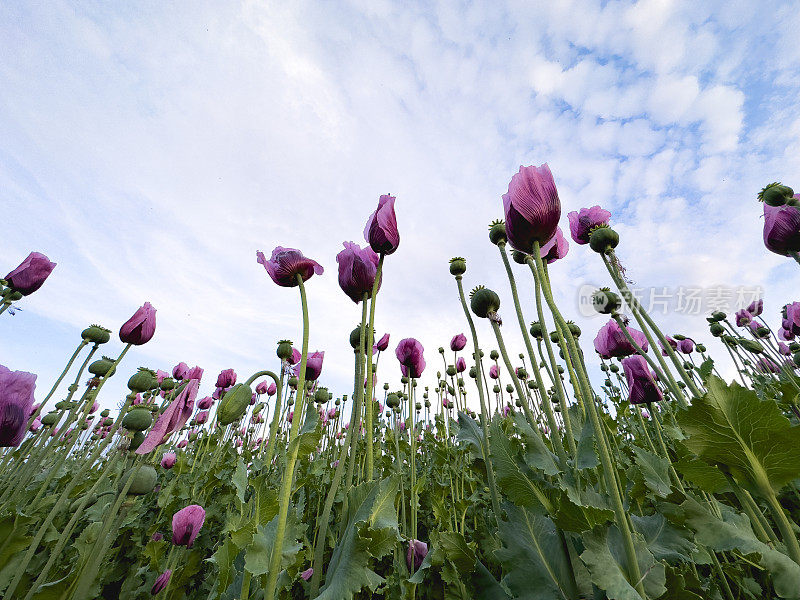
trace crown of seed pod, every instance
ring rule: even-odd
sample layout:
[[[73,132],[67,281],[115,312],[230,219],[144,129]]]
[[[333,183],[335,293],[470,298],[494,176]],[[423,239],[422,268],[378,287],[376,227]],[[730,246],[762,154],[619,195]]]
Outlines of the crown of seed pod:
[[[507,237],[505,223],[503,220],[497,219],[499,220],[493,220],[489,226],[489,236],[491,243],[498,245],[507,242]]]
[[[455,276],[460,276],[464,274],[466,270],[466,260],[462,257],[455,257],[450,259],[449,264],[449,269],[451,274]]]
[[[110,336],[111,330],[95,324],[93,324],[81,332],[81,337],[86,341],[98,345],[106,343],[110,340]]]
[[[606,225],[601,225],[596,228],[590,233],[589,240],[590,247],[596,252],[602,254],[606,254],[618,246],[619,240],[619,235],[613,229]]]

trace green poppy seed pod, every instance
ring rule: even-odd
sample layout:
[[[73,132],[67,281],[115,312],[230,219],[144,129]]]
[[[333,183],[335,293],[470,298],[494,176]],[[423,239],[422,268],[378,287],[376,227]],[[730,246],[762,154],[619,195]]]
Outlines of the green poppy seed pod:
[[[152,465],[143,465],[134,474],[134,471],[128,471],[120,480],[118,485],[120,490],[124,488],[130,478],[133,477],[131,484],[128,490],[128,495],[143,495],[152,491],[156,485],[157,479],[157,473],[155,469]]]
[[[705,353],[707,349],[706,348],[703,344],[697,344],[696,348],[698,352],[703,353]]]
[[[685,361],[683,364],[684,369],[688,371],[692,371],[694,369],[694,365],[690,362],[689,361]]]
[[[686,339],[687,338],[683,335],[681,334],[673,334],[673,338],[678,341],[682,341]]]
[[[44,415],[41,419],[42,424],[46,426],[52,426],[56,424],[60,419],[59,414],[55,412],[51,412]]]
[[[515,263],[523,265],[528,263],[527,262],[529,255],[521,251],[517,250],[512,250],[512,259]]]
[[[152,423],[152,415],[149,410],[142,408],[132,408],[123,418],[121,426],[131,431],[145,431]]]
[[[560,358],[564,359],[565,361],[565,356],[563,350],[562,351],[560,348],[559,353]]]
[[[336,399],[334,403],[336,407],[341,405],[341,399]]]
[[[513,393],[514,389],[514,388],[511,384],[507,384],[506,386],[506,390],[509,394]]]
[[[724,326],[717,322],[715,322],[710,325],[710,331],[714,337],[719,337],[724,334],[725,330]]]
[[[430,408],[431,404],[430,401],[426,400],[424,403],[424,404],[426,408]]]
[[[527,371],[523,368],[521,367],[517,369],[517,377],[520,379],[526,379],[528,376]]]
[[[168,378],[164,378],[159,386],[161,390],[171,390],[175,388],[176,384],[175,380],[170,377],[166,377]]]
[[[550,341],[557,344],[559,340],[559,336],[557,331],[553,331],[549,333],[549,335]]]
[[[68,402],[64,400],[63,400],[61,401],[60,401],[55,404],[55,408],[61,411],[68,410],[75,404]]]
[[[619,235],[611,228],[607,226],[601,225],[591,231],[589,238],[589,246],[597,253],[605,254],[617,247],[619,240]]]
[[[619,368],[618,365],[614,364],[611,364],[609,368],[612,373],[617,373],[619,372]]]
[[[541,323],[535,321],[531,323],[529,331],[531,335],[535,338],[539,340],[543,339],[543,329]]]
[[[328,389],[323,387],[323,388],[318,388],[314,395],[314,401],[320,404],[327,402],[330,398]]]
[[[486,318],[498,311],[500,306],[500,298],[495,292],[485,287],[479,286],[470,292],[470,304],[472,312],[477,316],[481,318]]]
[[[760,338],[764,338],[768,336],[770,332],[769,328],[767,327],[761,326],[756,329],[755,333],[756,337]]]
[[[800,351],[800,343],[796,342],[792,342],[789,346],[790,351],[794,353]]]
[[[415,407],[416,411],[420,411],[422,407],[422,405],[420,402],[416,402],[415,405]]]
[[[538,389],[538,385],[536,381],[530,380],[527,383],[528,388],[533,390]]]
[[[409,380],[407,376],[401,376],[401,378],[400,380],[403,385],[407,384]]]
[[[426,400],[430,397],[429,396],[428,392],[424,392],[426,393],[423,393],[423,399],[427,399]]]
[[[253,393],[252,389],[244,383],[234,385],[220,400],[217,416],[219,423],[224,426],[234,422],[241,418],[247,409],[251,400]]]
[[[711,316],[710,319],[716,322],[722,321],[722,320],[726,319],[727,316],[725,312],[719,311],[714,311]]]
[[[601,364],[601,368],[600,366],[601,371],[606,372],[608,371],[608,366],[605,364]]]
[[[292,342],[288,340],[282,340],[278,342],[276,353],[279,359],[284,360],[288,360],[292,358]]]
[[[796,353],[792,355],[792,360],[795,365],[796,366],[800,367],[800,353]]]
[[[349,342],[353,350],[357,350],[358,348],[361,337],[361,327],[359,326],[351,331],[349,338]],[[365,338],[367,337],[365,330]]]
[[[490,353],[490,359],[495,361],[498,360],[499,356],[499,352],[496,350],[492,350]]]
[[[560,413],[561,411],[561,407],[557,400],[554,400],[553,403],[553,410]]]
[[[397,408],[400,404],[400,399],[397,394],[393,393],[387,394],[386,403],[390,408]]]
[[[744,339],[740,339],[739,342],[742,347],[746,350],[752,353],[756,354],[760,354],[764,352],[764,349],[762,345],[754,340]]]
[[[110,414],[110,410],[108,409],[104,409],[100,414],[101,417],[108,417]]]
[[[505,223],[501,220],[494,220],[489,227],[489,238],[492,244],[497,245],[501,243],[505,243],[507,241],[507,237]]]
[[[253,414],[257,414],[264,408],[265,404],[266,403],[260,402],[258,402],[253,408]]]
[[[794,194],[793,189],[777,182],[768,185],[758,194],[758,199],[773,207],[783,206]]]
[[[383,387],[384,391],[388,391],[390,386],[389,386],[388,382],[387,382],[383,384]]]
[[[618,311],[622,307],[622,302],[619,296],[608,288],[602,288],[592,293],[592,304],[594,309],[601,314],[612,314]]]
[[[727,345],[734,347],[738,345],[738,342],[736,338],[730,335],[724,335],[722,338],[723,342]]]
[[[289,387],[295,390],[296,390],[299,382],[298,378],[295,376],[293,376],[289,378],[288,383]]]
[[[557,371],[561,374],[565,373],[564,372],[564,367],[562,365],[558,365],[557,367]]]
[[[515,399],[515,405],[517,408],[521,408],[522,406],[522,404],[518,398],[516,401]]]
[[[448,365],[446,369],[446,374],[451,377],[455,376],[457,372],[455,366],[451,365]]]
[[[88,368],[88,371],[93,374],[99,376],[105,376],[106,374],[113,375],[115,372],[116,368],[112,369],[114,362],[114,360],[104,356],[102,358],[91,363]]]
[[[567,325],[568,329],[573,337],[577,339],[578,338],[579,338],[581,334],[581,330],[575,323],[571,321],[567,321]]]
[[[500,386],[498,385],[494,385],[493,387],[493,391],[495,394],[499,394],[501,390]]]
[[[81,336],[83,340],[99,345],[106,343],[110,340],[110,330],[98,325],[94,324],[82,331]]]
[[[156,375],[152,370],[145,368],[139,368],[138,372],[131,377],[128,382],[128,388],[133,392],[137,392],[142,393],[150,390],[158,386],[158,383]]]
[[[145,439],[145,435],[143,431],[136,431],[132,437],[129,446],[129,451],[134,451],[138,449],[138,448]]]
[[[449,267],[450,273],[454,276],[460,276],[464,274],[466,270],[466,260],[461,257],[455,257],[449,260]]]

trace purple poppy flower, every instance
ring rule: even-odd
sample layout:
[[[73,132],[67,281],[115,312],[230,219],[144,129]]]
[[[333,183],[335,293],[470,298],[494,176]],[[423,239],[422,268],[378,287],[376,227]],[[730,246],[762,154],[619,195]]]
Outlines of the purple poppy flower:
[[[177,445],[178,448],[181,449],[186,447],[188,443],[189,442],[185,439],[183,440],[181,440]]]
[[[11,371],[0,364],[0,447],[18,447],[24,438],[28,424],[28,419],[34,400],[35,383],[37,375],[21,371]]]
[[[452,406],[452,402],[446,397],[444,397],[442,401],[442,404],[444,408],[448,409]]]
[[[199,366],[195,366],[187,371],[183,379],[191,380],[189,379],[195,379],[199,381],[202,379],[203,374],[204,370]]]
[[[409,542],[409,547],[407,553],[407,565],[410,572],[416,572],[420,567],[428,552],[428,547],[426,543],[412,538]]]
[[[180,381],[184,379],[189,371],[188,365],[184,362],[181,362],[173,368],[172,373],[173,378]]]
[[[695,346],[694,341],[690,338],[685,338],[685,339],[678,341],[678,349],[681,353],[686,354],[691,354],[694,350]]]
[[[450,346],[451,350],[455,352],[460,351],[466,346],[467,340],[466,336],[462,333],[459,333],[451,339]]]
[[[308,354],[306,368],[305,377],[306,381],[314,381],[318,379],[321,373],[325,351],[317,352],[312,352]],[[294,374],[299,377],[300,371],[300,365],[298,361],[294,368]]]
[[[300,361],[302,357],[302,353],[300,351],[293,347],[291,357],[287,359],[288,364],[293,365],[297,365]]]
[[[151,590],[151,595],[156,595],[160,592],[164,590],[167,586],[171,578],[172,570],[168,569],[165,572],[158,576]]]
[[[30,432],[34,433],[40,429],[42,425],[41,419],[39,416],[35,417],[29,429]]]
[[[464,358],[460,356],[456,362],[456,370],[459,374],[460,373],[464,372],[466,369],[466,363]]]
[[[498,365],[491,365],[489,371],[489,377],[492,379],[498,379],[500,374]]]
[[[786,356],[787,356],[791,355],[791,351],[788,346],[788,345],[783,342],[779,342],[778,345],[778,349],[780,354]]]
[[[276,394],[277,388],[276,384],[274,382],[270,383],[267,389],[267,395],[270,397]]]
[[[301,578],[306,581],[309,581],[313,575],[313,568],[308,568],[308,569],[300,573]]]
[[[588,244],[591,232],[596,228],[600,226],[608,225],[611,216],[610,212],[598,206],[594,206],[590,208],[582,208],[578,211],[570,212],[568,215],[571,237],[577,244],[582,245]]]
[[[268,389],[268,383],[266,380],[262,380],[264,381],[259,382],[256,387],[255,389],[257,394],[261,395],[266,393]]]
[[[298,285],[297,276],[299,275],[304,282],[315,274],[320,275],[324,272],[323,267],[313,260],[304,256],[299,250],[278,246],[273,251],[269,261],[261,251],[257,252],[257,262],[264,266],[272,280],[278,285],[284,287],[294,287]]]
[[[175,453],[171,452],[166,453],[162,456],[161,463],[162,468],[169,469],[173,468],[176,462],[177,458]]]
[[[290,411],[287,417],[287,419],[288,423],[292,423],[294,414],[294,410]]]
[[[156,378],[158,383],[161,384],[165,378],[169,377],[169,373],[159,369],[157,369],[156,372]]]
[[[199,411],[195,417],[195,422],[200,425],[201,425],[207,422],[209,416],[209,412],[207,410],[205,411]]]
[[[550,241],[543,245],[540,250],[540,254],[543,260],[548,264],[552,263],[559,259],[563,258],[568,254],[569,245],[560,227],[558,227],[555,234]]]
[[[200,505],[193,504],[175,513],[172,522],[172,541],[175,545],[191,547],[193,543],[200,531],[205,519],[205,511]]]
[[[181,429],[188,420],[194,410],[194,401],[199,388],[199,382],[191,379],[161,415],[158,418],[145,438],[134,453],[142,455],[149,453],[159,445],[165,442],[169,435]]]
[[[749,324],[753,319],[753,315],[749,311],[745,309],[741,309],[735,313],[735,321],[737,326],[743,327]]]
[[[763,310],[763,299],[759,299],[751,303],[747,308],[747,312],[754,316],[758,316],[762,314]]]
[[[791,341],[795,339],[795,335],[793,334],[791,330],[786,330],[788,329],[781,328],[779,331],[778,335],[780,339],[787,341]]]
[[[159,532],[156,532],[152,535],[151,539],[154,541],[159,541],[163,540],[163,534]]]
[[[385,333],[375,345],[375,348],[379,351],[383,352],[387,349],[389,344],[390,334]]]
[[[139,308],[129,320],[121,326],[119,333],[120,340],[124,343],[135,345],[142,345],[151,340],[154,334],[156,325],[156,309],[149,302],[145,302],[143,306]]]
[[[761,357],[756,364],[756,370],[763,373],[780,373],[780,369],[779,365],[772,360],[766,357]]]
[[[763,326],[758,322],[754,320],[749,322],[746,326],[753,332],[751,333],[757,334],[758,330]]]
[[[210,409],[213,405],[214,400],[209,396],[203,398],[197,402],[197,408],[201,410],[206,410]]]
[[[367,221],[364,233],[364,239],[369,243],[372,250],[379,254],[389,255],[397,250],[400,241],[394,206],[396,197],[388,195],[380,195],[378,206],[375,212],[371,214]]]
[[[376,276],[379,259],[378,255],[369,246],[361,249],[359,245],[352,242],[343,242],[344,248],[336,257],[338,265],[338,280],[340,287],[351,300],[358,304],[366,294],[368,298],[371,295]]]
[[[658,387],[644,357],[638,355],[634,355],[623,359],[622,362],[624,372],[629,389],[629,402],[632,404],[637,404],[657,402],[663,400],[663,396],[661,391]]]
[[[396,356],[401,366],[401,371],[404,376],[412,378],[417,378],[421,376],[425,368],[426,364],[423,355],[424,349],[421,343],[417,340],[413,338],[406,338],[401,340],[396,349]]]
[[[678,341],[669,336],[665,336],[668,343],[672,350],[677,350],[678,346]],[[661,351],[662,356],[668,356],[669,354],[666,349],[663,343],[659,340],[659,344]],[[630,327],[629,330],[630,332]]]
[[[512,177],[507,193],[502,196],[504,207],[506,234],[512,247],[526,253],[532,253],[534,241],[544,246],[555,234],[561,212],[561,206],[556,187],[547,163],[539,167],[532,166],[526,167],[521,166],[519,172]]]
[[[237,376],[233,368],[227,369],[220,372],[217,379],[216,386],[217,388],[221,388],[223,389],[231,387],[236,384]]]
[[[800,302],[794,302],[786,306],[786,323],[784,328],[789,331],[794,335],[800,335]]]
[[[763,234],[764,243],[767,249],[774,253],[786,256],[791,252],[800,252],[800,209],[789,205],[774,207],[764,203],[763,208],[764,221]],[[800,198],[800,194],[796,194],[794,198]]]
[[[6,275],[5,280],[11,288],[25,296],[29,295],[39,289],[51,273],[56,265],[56,263],[50,261],[47,256],[38,252],[31,252],[22,263],[8,274]]]
[[[599,331],[594,341],[594,347],[603,359],[608,359],[614,357],[619,358],[631,355],[636,353],[636,349],[629,343],[620,327],[614,319],[610,319]],[[642,332],[626,325],[626,328],[630,336],[643,351],[648,351],[648,344],[646,338]]]

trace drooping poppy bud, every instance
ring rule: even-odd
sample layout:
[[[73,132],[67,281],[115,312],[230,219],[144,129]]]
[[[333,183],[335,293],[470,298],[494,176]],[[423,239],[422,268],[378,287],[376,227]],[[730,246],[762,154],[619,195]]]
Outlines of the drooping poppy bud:
[[[257,262],[264,266],[272,280],[278,285],[284,287],[294,287],[298,285],[297,276],[299,275],[304,282],[315,274],[320,275],[324,272],[323,267],[313,260],[304,256],[299,250],[278,246],[273,251],[269,261],[261,251],[257,252]]]
[[[119,333],[120,340],[124,343],[135,345],[142,345],[151,340],[155,332],[156,324],[156,309],[149,302],[145,302],[143,306],[139,308],[129,320],[121,326]]]
[[[629,390],[629,400],[631,404],[637,404],[657,402],[663,400],[663,395],[656,383],[653,374],[650,370],[644,357],[637,355],[626,357],[622,360],[622,364]]]
[[[172,452],[168,452],[170,453],[166,453],[162,456],[161,463],[162,468],[169,469],[173,468],[176,462],[177,458],[176,454]]]
[[[151,595],[156,595],[160,592],[164,590],[167,586],[171,578],[172,570],[168,569],[165,572],[158,576],[151,590]]]
[[[184,362],[180,362],[173,368],[172,373],[173,378],[180,381],[184,379],[189,371],[188,365]]]
[[[388,195],[380,195],[378,206],[375,212],[371,214],[367,221],[363,236],[375,253],[389,255],[397,250],[400,240],[394,207],[396,197]]]
[[[5,279],[9,287],[26,297],[40,288],[51,273],[56,265],[56,263],[50,261],[44,254],[37,252],[31,252],[20,265],[6,275]]]
[[[176,545],[191,547],[193,543],[200,531],[205,519],[205,511],[200,505],[193,504],[175,513],[172,522],[172,542]]]

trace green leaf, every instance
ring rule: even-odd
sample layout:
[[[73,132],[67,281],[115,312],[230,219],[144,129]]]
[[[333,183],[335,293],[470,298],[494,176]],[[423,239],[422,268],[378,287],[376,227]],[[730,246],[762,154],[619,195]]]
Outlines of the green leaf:
[[[581,430],[578,442],[576,462],[577,468],[581,470],[596,467],[599,463],[598,455],[594,445],[595,432],[592,419],[587,418]]]
[[[533,430],[524,415],[520,413],[516,413],[514,417],[515,424],[522,434],[526,446],[525,461],[531,467],[542,471],[547,475],[554,475],[559,474],[560,470],[556,463],[556,456],[548,449],[539,433]]]
[[[688,450],[684,444],[680,443],[675,443],[675,448],[680,460],[673,462],[673,466],[678,473],[689,482],[705,492],[712,493],[716,493],[729,490],[730,485],[724,474],[720,471],[718,467],[710,465],[699,458]]]
[[[248,486],[247,468],[241,455],[238,459],[236,469],[232,478],[232,482],[236,490],[238,499],[242,503],[244,503],[245,493]]]
[[[318,446],[322,433],[319,415],[313,405],[309,405],[306,410],[306,419],[298,435],[289,445],[288,452],[291,453],[295,447],[298,447],[298,458],[304,458],[313,452]]]
[[[502,565],[504,576],[502,582],[517,600],[549,600],[555,598],[575,598],[575,590],[569,590],[572,577],[569,561],[560,536],[552,520],[536,511],[507,504],[505,510],[508,519],[499,521],[498,526],[502,547],[494,552],[495,556]]]
[[[774,402],[760,400],[754,391],[745,388],[734,382],[730,387],[723,380],[712,376],[707,381],[708,392],[701,398],[695,399],[689,409],[678,414],[679,422],[689,435],[686,445],[701,458],[709,463],[726,465],[737,480],[757,491],[768,483],[776,491],[798,476],[797,466],[800,462],[800,428],[792,427]]]
[[[472,587],[476,593],[475,600],[512,600],[508,594],[497,581],[482,562],[478,559],[472,578]]]
[[[262,525],[258,527],[252,541],[246,550],[245,561],[245,569],[255,577],[267,573],[275,544],[278,519],[278,514],[266,525]],[[298,523],[296,511],[290,509],[287,518],[286,528],[283,537],[283,541],[280,568],[284,569],[293,563],[298,553],[302,548],[303,527]]]
[[[640,596],[626,576],[629,570],[627,557],[624,548],[622,535],[616,525],[612,525],[607,528],[600,527],[584,533],[583,538],[585,549],[580,556],[590,573],[592,582],[599,588],[605,591],[610,600],[642,600]],[[657,598],[665,593],[665,569],[663,564],[656,561],[653,555],[648,549],[643,537],[636,532],[632,532],[636,558],[646,593],[650,598]]]
[[[632,447],[635,457],[635,463],[643,477],[646,486],[658,496],[665,497],[669,495],[671,490],[669,471],[669,461],[649,451],[634,445]]]
[[[463,577],[468,574],[474,569],[476,558],[474,547],[476,543],[468,544],[462,533],[454,532],[441,532],[438,537],[439,544],[447,559],[453,563]]]
[[[704,382],[711,374],[713,370],[714,362],[712,358],[708,358],[700,365],[699,370],[699,375]]]
[[[477,422],[464,412],[458,411],[458,422],[459,430],[456,438],[457,442],[466,442],[469,446],[473,447],[480,456],[484,457],[483,443],[484,445],[483,434],[480,427]]]
[[[668,522],[662,514],[656,513],[648,516],[630,515],[634,527],[644,538],[650,551],[657,560],[665,560],[669,562],[690,562],[692,553],[696,550],[696,545],[689,539],[690,531],[680,530]]]
[[[550,508],[550,504],[541,491],[532,470],[520,460],[512,446],[512,443],[502,430],[499,419],[491,423],[489,442],[492,462],[498,484],[511,501],[522,506],[530,506],[538,503]]]
[[[233,579],[233,564],[236,557],[237,550],[228,537],[224,542],[218,547],[216,551],[207,561],[217,565],[219,573],[216,579],[217,590],[221,592],[227,589]]]

